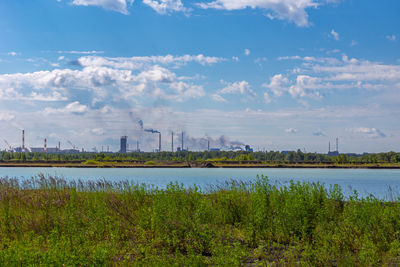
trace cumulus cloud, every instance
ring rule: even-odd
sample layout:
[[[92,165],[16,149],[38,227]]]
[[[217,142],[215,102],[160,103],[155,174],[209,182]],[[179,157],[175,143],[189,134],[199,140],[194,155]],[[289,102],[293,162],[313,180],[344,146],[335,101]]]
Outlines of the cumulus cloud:
[[[149,6],[155,10],[158,14],[167,14],[171,12],[183,12],[187,14],[191,11],[183,5],[181,0],[143,0],[143,3]]]
[[[251,52],[249,49],[245,49],[244,51],[244,55],[247,56],[249,56]]]
[[[45,115],[56,114],[83,114],[85,113],[90,109],[85,105],[80,104],[78,101],[76,101],[66,105],[65,107],[57,109],[51,108],[45,108],[43,112]]]
[[[363,136],[370,138],[384,138],[387,136],[383,132],[378,129],[374,128],[360,127],[356,128],[353,128],[347,129],[349,132],[362,135]]]
[[[196,62],[203,65],[219,62],[221,58],[208,57],[201,55],[186,55],[177,57],[171,56],[120,58],[105,58],[97,56],[86,56],[79,58],[78,62],[82,69],[57,69],[50,71],[41,71],[29,73],[0,74],[0,99],[8,100],[12,99],[27,100],[54,101],[66,100],[66,95],[71,95],[71,90],[84,90],[93,93],[93,104],[102,100],[109,96],[115,100],[126,97],[147,96],[157,97],[179,101],[205,96],[203,87],[192,83],[182,82],[188,78],[178,76],[170,70],[155,63],[180,65],[190,62]]]
[[[193,62],[203,65],[211,65],[225,60],[224,58],[216,57],[204,56],[202,53],[197,55],[191,55],[175,56],[171,55],[161,56],[154,56],[132,57],[120,57],[114,58],[110,57],[90,56],[85,56],[78,59],[78,64],[85,67],[90,66],[106,66],[121,69],[139,69],[152,64],[157,64],[168,65],[170,64],[181,65]]]
[[[322,97],[321,90],[328,90],[360,89],[373,90],[395,90],[400,89],[400,65],[388,65],[377,62],[373,62],[351,58],[344,54],[341,58],[322,58],[293,56],[279,57],[278,60],[298,60],[302,61],[301,66],[294,68],[286,74],[277,74],[270,78],[270,82],[262,85],[270,90],[277,97],[281,96],[285,93],[290,94],[293,98],[310,97],[318,99]]]
[[[338,41],[339,39],[339,35],[333,28],[330,33],[333,38]]]
[[[219,94],[233,94],[240,93],[241,95],[245,95],[251,98],[255,98],[256,97],[256,93],[252,90],[250,84],[246,81],[239,81],[231,83],[225,82],[226,81],[221,81],[222,83],[226,85],[226,87],[220,90],[219,89]]]
[[[196,4],[201,8],[205,9],[234,10],[239,10],[248,8],[255,9],[260,9],[270,11],[268,15],[269,18],[272,19],[276,18],[282,20],[287,20],[293,22],[299,26],[309,26],[308,15],[305,9],[312,8],[317,8],[319,4],[317,0],[295,0],[297,1],[289,0],[245,0],[247,1],[239,0],[216,0],[211,2],[203,2]]]
[[[227,103],[228,101],[220,95],[218,94],[212,94],[212,99],[217,102],[220,102]]]
[[[298,133],[298,129],[292,128],[288,128],[284,130],[286,131],[284,132],[292,134]]]
[[[289,80],[281,74],[277,74],[270,78],[270,82],[268,83],[263,84],[264,87],[268,88],[272,91],[275,96],[280,96],[286,91],[288,91],[288,88]]]
[[[128,15],[129,13],[127,9],[128,4],[132,4],[134,0],[73,0],[72,3],[73,5],[84,6],[99,6],[107,10],[115,11],[123,14]]]

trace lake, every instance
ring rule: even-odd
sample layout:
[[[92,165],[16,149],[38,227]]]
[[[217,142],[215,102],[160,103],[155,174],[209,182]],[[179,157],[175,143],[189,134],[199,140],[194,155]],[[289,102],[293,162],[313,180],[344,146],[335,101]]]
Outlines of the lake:
[[[143,183],[156,186],[160,188],[164,188],[171,182],[177,182],[187,187],[193,186],[195,184],[206,190],[211,185],[221,185],[226,181],[233,179],[246,182],[256,180],[258,175],[267,175],[271,182],[280,185],[285,185],[291,180],[295,181],[318,182],[324,183],[327,187],[333,184],[337,184],[341,186],[345,195],[348,196],[352,194],[353,190],[357,190],[360,196],[366,196],[372,194],[376,197],[383,199],[390,200],[400,196],[400,169],[301,169],[279,168],[231,168],[122,168],[35,168],[2,167],[0,170],[0,177],[15,177],[20,179],[29,178],[40,173],[47,175],[62,177],[68,180],[74,179],[89,180],[104,179],[112,181],[121,181],[126,180],[138,183]]]

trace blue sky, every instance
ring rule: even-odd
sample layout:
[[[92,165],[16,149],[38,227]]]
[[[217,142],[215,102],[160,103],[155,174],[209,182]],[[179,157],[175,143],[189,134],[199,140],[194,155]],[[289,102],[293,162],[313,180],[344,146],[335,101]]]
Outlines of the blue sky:
[[[120,135],[128,135],[128,140],[133,146],[139,138],[142,149],[149,151],[157,147],[157,136],[143,131],[137,121],[142,120],[145,128],[153,128],[162,131],[164,150],[170,149],[170,133],[185,131],[188,145],[193,150],[204,150],[204,138],[210,138],[212,146],[249,144],[257,149],[278,150],[304,149],[313,152],[327,152],[328,142],[339,136],[341,152],[374,152],[400,150],[400,36],[399,1],[323,0],[218,0],[214,1],[150,0],[66,0],[16,1],[6,0],[0,2],[0,124],[1,138],[16,146],[20,145],[20,129],[25,129],[27,146],[40,146],[46,137],[50,146],[55,146],[59,141],[67,148],[67,140],[86,149],[107,147],[117,151]]]

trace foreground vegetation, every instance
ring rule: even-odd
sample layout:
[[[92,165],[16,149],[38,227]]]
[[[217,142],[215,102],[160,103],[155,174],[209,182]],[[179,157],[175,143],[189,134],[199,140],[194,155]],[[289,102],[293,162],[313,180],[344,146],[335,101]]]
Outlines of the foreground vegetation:
[[[89,182],[67,182],[63,179],[40,176],[22,182],[6,178],[0,179],[0,265],[95,265],[125,264],[130,265],[207,265],[238,266],[292,265],[297,264],[326,266],[337,265],[355,266],[364,265],[397,265],[400,261],[400,205],[398,201],[381,201],[373,197],[359,198],[357,192],[345,199],[339,186],[332,186],[327,190],[322,184],[308,183],[291,183],[286,186],[278,187],[269,183],[268,179],[261,177],[255,183],[245,184],[234,181],[202,191],[198,188],[185,189],[177,184],[171,184],[163,190],[142,185],[134,185],[127,182],[113,183],[105,181]]]

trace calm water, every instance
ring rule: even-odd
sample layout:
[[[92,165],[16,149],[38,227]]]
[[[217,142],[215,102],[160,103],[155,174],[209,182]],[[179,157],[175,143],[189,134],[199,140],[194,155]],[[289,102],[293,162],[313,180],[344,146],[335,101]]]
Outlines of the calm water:
[[[336,184],[340,185],[346,195],[352,194],[353,190],[357,190],[361,196],[366,196],[372,194],[377,197],[387,199],[391,199],[391,195],[395,198],[400,197],[400,170],[358,169],[285,169],[281,168],[255,169],[238,168],[234,169],[179,168],[121,168],[103,169],[81,168],[6,168],[0,168],[0,177],[4,176],[22,178],[29,178],[40,173],[72,179],[91,180],[102,178],[113,181],[127,180],[139,183],[144,183],[162,188],[171,182],[177,182],[189,187],[195,184],[205,189],[211,185],[221,185],[225,181],[233,179],[244,181],[251,181],[255,180],[257,175],[263,175],[268,176],[271,181],[279,185],[286,184],[289,180],[300,181],[310,181],[314,182],[318,181],[328,186],[331,184]]]

